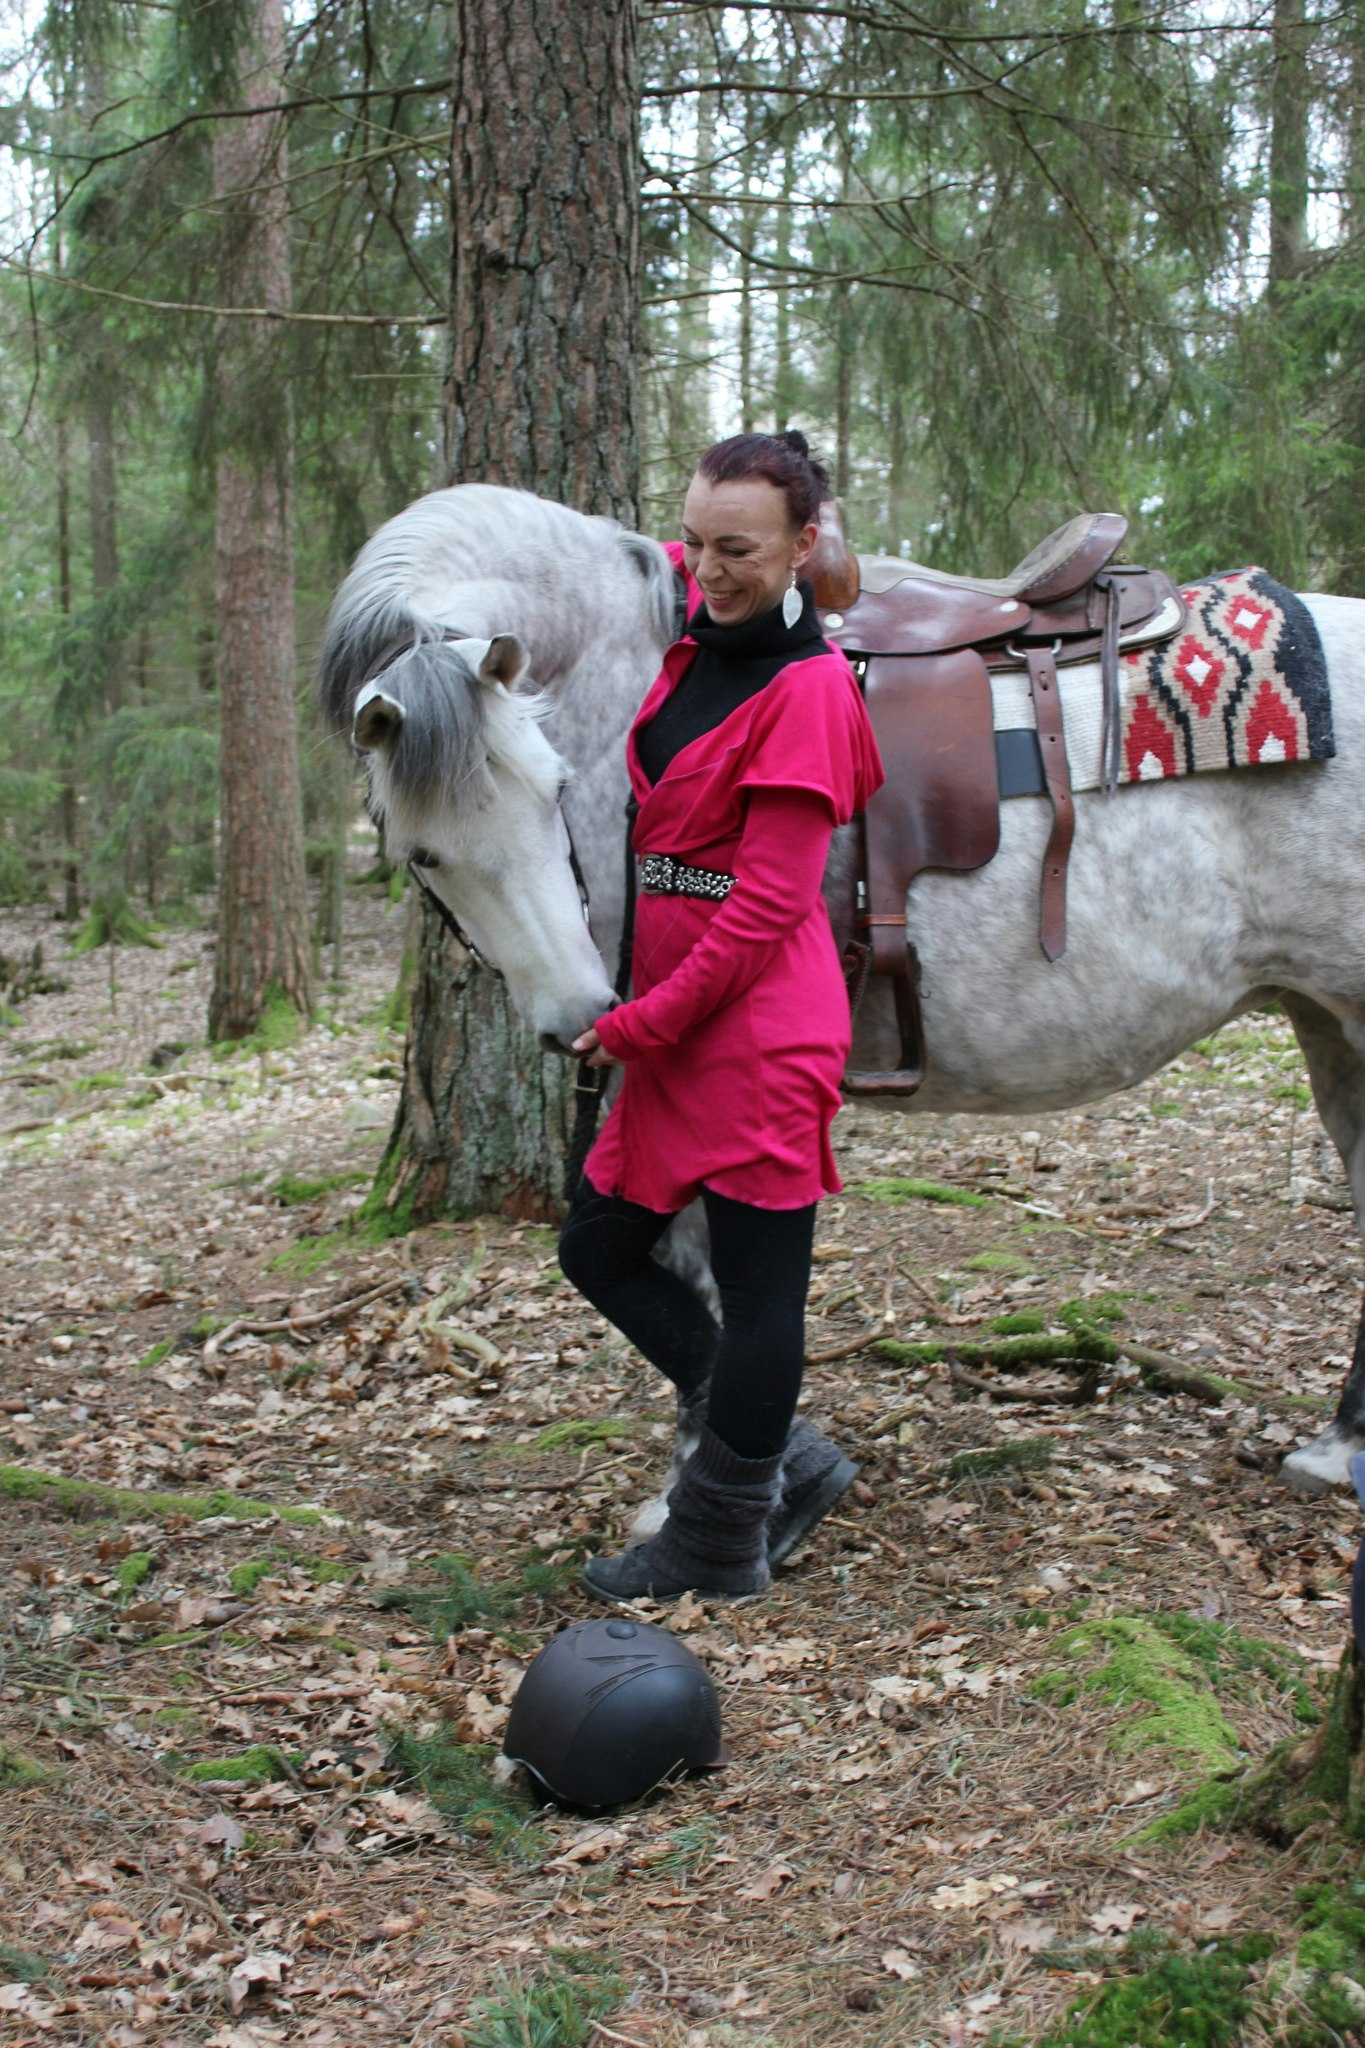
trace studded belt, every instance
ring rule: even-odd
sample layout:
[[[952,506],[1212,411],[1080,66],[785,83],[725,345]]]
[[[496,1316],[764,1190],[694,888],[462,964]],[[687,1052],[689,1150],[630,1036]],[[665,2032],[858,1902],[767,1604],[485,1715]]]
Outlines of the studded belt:
[[[687,865],[675,857],[657,854],[645,854],[642,861],[641,880],[644,893],[688,896],[720,901],[728,895],[736,878],[727,872]]]

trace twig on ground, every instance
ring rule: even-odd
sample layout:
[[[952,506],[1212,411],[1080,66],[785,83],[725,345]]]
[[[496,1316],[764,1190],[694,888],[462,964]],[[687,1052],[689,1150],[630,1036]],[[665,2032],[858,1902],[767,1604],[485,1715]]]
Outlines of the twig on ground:
[[[834,1515],[825,1515],[821,1525],[843,1528],[858,1534],[861,1539],[889,1552],[907,1564],[911,1563],[910,1554],[888,1537],[874,1533],[863,1525]]]
[[[925,1282],[901,1262],[897,1267],[901,1275],[926,1304],[936,1318],[941,1314],[942,1306],[938,1298]]]
[[[864,1331],[859,1335],[838,1345],[806,1354],[806,1364],[813,1365],[828,1363],[851,1355],[865,1348],[885,1335],[885,1327],[879,1324]]]
[[[1196,1212],[1177,1215],[1164,1224],[1164,1231],[1185,1231],[1196,1228],[1209,1219],[1220,1205],[1214,1198],[1214,1180],[1210,1178],[1207,1184],[1207,1193],[1205,1205]]]

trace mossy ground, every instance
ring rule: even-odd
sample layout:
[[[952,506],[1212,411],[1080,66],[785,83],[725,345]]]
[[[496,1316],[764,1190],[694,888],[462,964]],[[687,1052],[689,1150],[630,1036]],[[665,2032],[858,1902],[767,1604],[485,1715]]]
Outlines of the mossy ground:
[[[974,1191],[933,1181],[909,1178],[878,1178],[862,1182],[858,1192],[879,1202],[895,1204],[917,1201],[969,1208],[986,1208],[990,1206],[988,1197]]]
[[[301,1759],[296,1756],[286,1761],[282,1753],[271,1746],[256,1744],[237,1754],[183,1764],[178,1767],[181,1775],[194,1782],[214,1782],[238,1785],[252,1785],[287,1780],[291,1774],[288,1765],[296,1766]]]
[[[1033,1681],[1034,1696],[1062,1706],[1086,1693],[1132,1712],[1115,1722],[1110,1739],[1120,1749],[1165,1749],[1183,1762],[1213,1771],[1235,1769],[1243,1759],[1237,1734],[1223,1713],[1204,1666],[1159,1625],[1139,1616],[1123,1615],[1078,1624],[1064,1633],[1055,1647],[1069,1662]]]
[[[1150,1961],[1153,1944],[1150,1936],[1128,1944],[1128,1959],[1147,1966],[1110,1979],[1075,2003],[1064,2019],[1027,2048],[1237,2048],[1256,2005],[1254,1969],[1272,1951],[1273,1943],[1260,1935],[1232,1942],[1211,1942],[1192,1954],[1174,1948]],[[1010,2048],[1026,2048],[1017,2040]]]
[[[325,1522],[324,1512],[312,1507],[261,1502],[223,1489],[199,1495],[114,1488],[64,1475],[54,1475],[10,1465],[0,1465],[0,1493],[12,1500],[33,1502],[50,1510],[78,1517],[105,1516],[121,1519],[183,1517],[196,1521],[218,1516],[245,1521],[275,1517],[283,1521],[311,1526]]]

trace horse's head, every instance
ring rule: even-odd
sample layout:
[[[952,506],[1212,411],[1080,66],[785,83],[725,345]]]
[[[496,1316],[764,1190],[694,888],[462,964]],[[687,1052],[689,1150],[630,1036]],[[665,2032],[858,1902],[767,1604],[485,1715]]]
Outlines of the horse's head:
[[[383,819],[387,852],[396,862],[418,858],[426,884],[442,900],[484,958],[503,973],[518,1013],[549,1049],[561,1050],[615,999],[607,973],[587,928],[560,800],[570,771],[542,731],[544,701],[524,687],[525,658],[517,638],[503,634],[488,638],[423,639],[399,653],[357,691],[351,713],[351,737],[368,759],[372,810]]]

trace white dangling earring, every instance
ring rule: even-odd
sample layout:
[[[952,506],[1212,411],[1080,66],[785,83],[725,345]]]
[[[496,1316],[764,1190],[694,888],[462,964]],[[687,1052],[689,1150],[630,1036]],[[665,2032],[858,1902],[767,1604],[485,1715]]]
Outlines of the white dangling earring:
[[[784,624],[788,630],[794,629],[803,614],[803,600],[797,588],[796,570],[792,569],[790,585],[784,594],[781,607]]]

